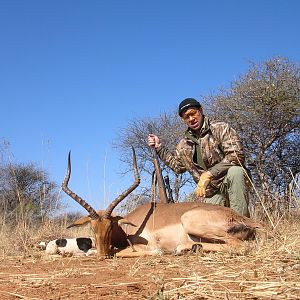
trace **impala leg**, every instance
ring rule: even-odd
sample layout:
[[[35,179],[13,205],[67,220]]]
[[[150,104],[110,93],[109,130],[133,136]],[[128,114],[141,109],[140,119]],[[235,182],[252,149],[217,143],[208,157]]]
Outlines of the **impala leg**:
[[[201,245],[201,251],[206,252],[232,252],[239,253],[243,249],[242,246],[237,248],[238,247],[233,247],[227,244],[223,244],[211,243],[200,242],[188,241],[188,242],[178,245],[175,252],[176,254],[180,254],[185,252],[188,250],[192,250],[195,245]]]
[[[157,251],[142,251],[132,252],[131,250],[127,251],[126,252],[126,248],[125,250],[121,250],[120,252],[116,253],[116,257],[125,258],[138,257],[149,256],[153,256],[158,255]]]
[[[194,244],[198,242],[203,246],[203,251],[236,251],[241,250],[243,244],[240,240],[233,236],[229,234],[224,230],[224,226],[218,226],[218,220],[214,220],[213,218],[209,220],[204,216],[199,214],[196,208],[183,214],[181,218],[181,222],[187,237],[177,248],[176,251],[177,253],[182,251],[186,249],[191,249]],[[207,243],[201,242],[202,239],[206,241],[211,239],[212,243]],[[193,239],[190,237],[193,236]]]
[[[151,250],[147,249],[147,246],[143,245],[134,245],[134,247],[135,251],[132,251],[132,248],[128,247],[125,249],[123,249],[115,253],[116,257],[126,257],[130,258],[131,257],[150,256],[161,255],[162,253],[163,252],[158,249]]]

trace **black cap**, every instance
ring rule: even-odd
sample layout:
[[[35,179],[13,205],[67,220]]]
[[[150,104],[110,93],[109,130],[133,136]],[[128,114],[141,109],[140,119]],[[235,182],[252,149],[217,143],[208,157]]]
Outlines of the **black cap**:
[[[201,105],[196,99],[192,98],[187,98],[183,100],[179,105],[178,112],[180,116],[182,115],[183,111],[187,110],[189,108],[194,107],[201,108]]]

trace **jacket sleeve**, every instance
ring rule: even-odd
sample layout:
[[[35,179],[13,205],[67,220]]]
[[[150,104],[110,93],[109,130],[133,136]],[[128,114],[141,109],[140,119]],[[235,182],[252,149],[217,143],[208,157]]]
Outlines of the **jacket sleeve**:
[[[161,160],[177,174],[180,174],[186,172],[186,168],[183,162],[180,158],[179,153],[177,148],[174,154],[173,152],[172,152],[164,146],[163,147],[162,145],[157,148],[157,152]]]
[[[242,144],[238,135],[234,129],[230,127],[227,123],[221,123],[218,128],[212,130],[215,137],[219,142],[219,146],[224,154],[224,158],[218,163],[212,167],[208,170],[212,173],[213,177],[219,177],[226,174],[228,170],[231,166],[244,166],[245,156],[243,150]]]

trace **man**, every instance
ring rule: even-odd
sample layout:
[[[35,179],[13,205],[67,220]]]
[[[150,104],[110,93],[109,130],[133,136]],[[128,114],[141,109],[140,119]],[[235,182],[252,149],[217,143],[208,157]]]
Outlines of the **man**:
[[[176,147],[176,153],[171,152],[161,144],[160,140],[155,134],[149,134],[148,139],[148,145],[155,148],[161,160],[167,164],[175,173],[179,174],[187,171],[190,173],[197,184],[196,195],[205,202],[230,207],[237,212],[245,216],[249,216],[246,180],[246,173],[244,167],[245,158],[241,142],[235,130],[226,123],[222,122],[214,122],[204,115],[201,104],[193,98],[185,98],[179,105],[178,113],[188,127],[183,138]]]

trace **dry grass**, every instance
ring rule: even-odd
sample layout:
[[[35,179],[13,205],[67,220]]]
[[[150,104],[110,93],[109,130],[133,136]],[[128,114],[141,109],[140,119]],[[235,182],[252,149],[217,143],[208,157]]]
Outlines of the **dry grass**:
[[[284,223],[279,226],[276,232],[272,232],[266,237],[257,241],[257,245],[255,249],[249,249],[247,253],[238,256],[232,255],[216,253],[207,254],[198,258],[196,263],[201,265],[201,269],[195,267],[192,276],[182,277],[175,277],[165,281],[160,294],[169,299],[279,299],[300,299],[300,232],[299,234],[300,224],[298,220],[293,222]],[[180,264],[181,272],[188,273],[191,266],[183,261]],[[211,271],[203,272],[202,269]]]
[[[11,224],[5,222],[0,215],[0,224],[2,224],[0,232],[0,254],[2,257],[19,255],[27,255],[32,253],[37,250],[37,246],[42,240],[47,242],[53,239],[62,238],[69,238],[83,236],[92,236],[91,230],[87,227],[68,229],[66,229],[67,223],[65,219],[60,219],[59,222],[51,220],[48,220],[40,224],[34,224],[29,220],[20,220],[16,225],[15,223]]]
[[[72,258],[46,257],[40,252],[37,256],[33,249],[27,249],[26,255],[21,258],[22,271],[25,265],[30,272],[25,274],[15,273],[9,267],[9,271],[1,273],[8,286],[20,286],[18,290],[0,288],[0,294],[8,297],[4,299],[15,299],[8,293],[15,294],[14,298],[25,299],[96,299],[166,299],[170,300],[177,299],[300,299],[300,221],[298,217],[278,221],[274,229],[270,228],[265,232],[261,232],[254,243],[247,243],[243,254],[223,253],[207,253],[189,254],[181,256],[171,256],[143,257],[127,259],[116,258],[109,260],[100,261],[95,258]],[[53,230],[51,223],[46,225],[35,234],[35,239],[45,235]],[[7,257],[3,254],[1,265],[8,262]],[[49,288],[49,296],[39,296]],[[72,235],[80,235],[80,232],[72,232]]]
[[[150,265],[154,266],[161,265],[160,271],[153,279],[157,286],[157,290],[151,299],[300,299],[300,219],[295,220],[283,221],[277,227],[277,229],[266,234],[261,234],[257,240],[254,248],[249,242],[248,247],[243,255],[215,253],[207,253],[200,255],[196,255],[184,256],[176,258],[149,258],[148,260],[142,259],[136,261],[129,273],[133,277],[139,272],[145,272]],[[169,276],[173,272],[177,272],[176,276]]]
[[[35,247],[41,241],[48,241],[55,238],[64,237],[93,236],[88,227],[80,228],[66,229],[67,221],[62,218],[57,222],[49,220],[38,226],[27,219],[22,219],[14,226],[8,224],[0,215],[0,258],[2,269],[0,273],[0,299],[147,299],[152,300],[201,299],[300,299],[300,216],[289,214],[270,214],[265,220],[268,224],[265,229],[260,231],[255,242],[245,243],[244,252],[238,255],[233,253],[192,253],[181,256],[173,256],[169,255],[152,257],[141,257],[124,259],[118,258],[100,261],[96,258],[48,257]]]

